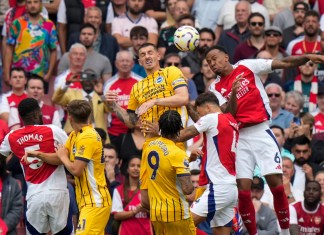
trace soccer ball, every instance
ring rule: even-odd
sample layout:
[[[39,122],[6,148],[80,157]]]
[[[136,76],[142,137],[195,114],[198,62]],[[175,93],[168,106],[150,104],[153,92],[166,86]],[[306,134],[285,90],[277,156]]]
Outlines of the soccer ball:
[[[177,48],[182,51],[192,51],[199,45],[199,41],[200,37],[198,32],[194,27],[188,26],[181,26],[175,31],[174,36],[174,43]]]

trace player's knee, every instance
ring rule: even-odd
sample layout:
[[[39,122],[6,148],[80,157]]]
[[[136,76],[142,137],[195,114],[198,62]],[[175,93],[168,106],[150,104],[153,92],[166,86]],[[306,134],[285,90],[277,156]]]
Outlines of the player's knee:
[[[247,191],[251,189],[252,180],[251,179],[247,179],[243,178],[245,179],[241,178],[243,179],[237,179],[237,186],[239,191]]]
[[[283,184],[282,174],[270,174],[272,175],[267,175],[265,176],[267,183],[269,186],[271,188],[279,186]]]

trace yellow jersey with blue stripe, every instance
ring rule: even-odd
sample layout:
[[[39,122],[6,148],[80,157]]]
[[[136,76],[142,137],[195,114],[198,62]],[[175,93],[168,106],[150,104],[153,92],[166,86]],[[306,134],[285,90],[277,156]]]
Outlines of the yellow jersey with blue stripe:
[[[71,132],[65,146],[69,151],[69,156],[71,161],[78,160],[88,162],[80,177],[75,176],[76,200],[80,209],[85,206],[100,207],[111,206],[111,198],[106,183],[104,171],[104,161],[103,148],[100,136],[91,125],[83,127],[77,134],[74,130]]]
[[[190,217],[189,209],[189,205],[183,192],[178,177],[190,175],[189,162],[185,151],[181,150],[174,142],[166,138],[160,137],[150,142],[143,151],[141,166],[140,181],[141,179],[141,189],[147,189],[150,202],[150,217],[151,221],[172,222],[186,219]]]
[[[153,99],[169,97],[174,95],[176,89],[183,86],[187,86],[187,84],[181,71],[181,70],[174,66],[170,66],[159,70],[148,76],[144,79],[139,81],[133,85],[131,92],[127,110],[130,112],[135,112],[138,107],[145,102]],[[160,116],[166,111],[171,109],[177,111],[181,115],[184,127],[188,119],[187,111],[185,106],[179,107],[173,107],[159,106],[155,105],[140,117],[144,120],[147,120],[151,122],[158,121]]]

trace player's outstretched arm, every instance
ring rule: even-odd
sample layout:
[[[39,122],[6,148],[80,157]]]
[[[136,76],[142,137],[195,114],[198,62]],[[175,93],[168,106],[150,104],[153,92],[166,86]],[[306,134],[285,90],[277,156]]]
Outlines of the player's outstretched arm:
[[[148,210],[150,210],[150,204],[148,194],[148,190],[146,189],[141,189],[141,203],[142,207]]]
[[[180,131],[180,135],[177,140],[179,142],[183,142],[188,140],[200,134],[194,125],[190,126]]]
[[[194,107],[191,103],[188,103],[186,106],[188,113],[191,118],[194,122],[197,122],[198,121],[200,117],[198,113],[196,111]]]
[[[310,60],[315,63],[323,63],[324,61],[324,55],[312,54],[303,54],[305,55],[295,56],[289,56],[284,58],[280,60],[276,59],[273,60],[272,65],[272,70],[279,69],[294,67],[297,67],[304,64]]]
[[[62,163],[60,159],[58,157],[56,153],[45,153],[38,151],[26,151],[24,157],[23,155],[22,161],[25,161],[28,165],[28,162],[27,157],[36,158],[34,157],[38,158],[44,162],[45,162],[52,165],[62,165]]]
[[[243,79],[243,78],[240,74],[234,81],[232,86],[232,90],[230,98],[227,104],[225,109],[225,113],[230,113],[235,117],[237,110],[237,92],[241,84],[241,82]]]
[[[177,175],[177,179],[178,179],[181,185],[182,190],[185,195],[190,195],[194,190],[194,186],[192,184],[190,175],[180,176]]]

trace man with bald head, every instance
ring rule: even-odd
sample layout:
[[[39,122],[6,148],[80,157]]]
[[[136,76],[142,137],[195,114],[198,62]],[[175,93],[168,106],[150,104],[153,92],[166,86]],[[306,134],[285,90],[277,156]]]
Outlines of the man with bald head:
[[[218,76],[216,80],[211,86],[211,90],[215,93],[219,100],[220,104],[226,112],[231,112],[238,123],[240,136],[238,141],[236,165],[239,194],[239,210],[249,234],[257,234],[255,218],[255,213],[251,199],[251,186],[253,174],[256,165],[258,165],[267,182],[274,197],[274,206],[281,229],[283,235],[289,234],[289,211],[287,197],[284,190],[282,176],[281,156],[273,134],[269,127],[269,121],[271,118],[271,109],[269,105],[269,100],[258,75],[263,72],[270,72],[275,69],[294,67],[304,64],[310,60],[317,63],[324,60],[324,56],[313,54],[306,54],[304,55],[271,60],[268,59],[246,60],[239,61],[234,67],[230,64],[228,55],[225,49],[219,46],[213,46],[206,51],[206,60],[210,67]],[[236,96],[231,96],[232,91],[237,94]]]
[[[240,1],[236,4],[235,9],[235,18],[237,23],[230,29],[226,30],[222,32],[219,39],[218,44],[219,45],[225,48],[228,53],[231,62],[233,63],[233,60],[235,49],[240,43],[248,39],[250,35],[250,32],[248,28],[248,18],[251,12],[251,6],[249,2],[245,1]]]
[[[115,65],[118,71],[114,76],[105,83],[104,88],[104,95],[109,91],[115,91],[118,95],[118,99],[117,103],[126,110],[127,108],[132,86],[143,78],[132,71],[134,65],[134,61],[131,52],[124,50],[117,52],[116,58]],[[118,136],[122,134],[127,133],[128,129],[125,124],[122,123],[117,117],[115,113],[110,113],[108,119],[109,125],[108,133],[113,144]]]

